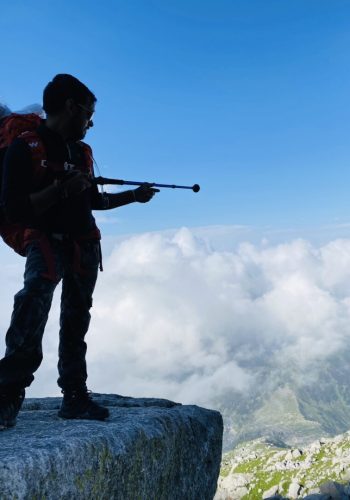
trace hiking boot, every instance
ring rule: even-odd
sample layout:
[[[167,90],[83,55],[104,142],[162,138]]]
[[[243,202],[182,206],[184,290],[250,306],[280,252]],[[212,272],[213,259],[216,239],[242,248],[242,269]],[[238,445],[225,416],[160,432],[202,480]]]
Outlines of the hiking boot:
[[[85,390],[66,391],[62,391],[64,395],[63,401],[60,409],[58,413],[59,417],[67,419],[80,419],[99,420],[103,420],[109,417],[109,410],[106,408],[98,404],[92,400],[91,391]]]
[[[15,392],[10,393],[0,392],[0,431],[10,427],[14,427],[16,424],[16,419],[25,397],[25,388]]]

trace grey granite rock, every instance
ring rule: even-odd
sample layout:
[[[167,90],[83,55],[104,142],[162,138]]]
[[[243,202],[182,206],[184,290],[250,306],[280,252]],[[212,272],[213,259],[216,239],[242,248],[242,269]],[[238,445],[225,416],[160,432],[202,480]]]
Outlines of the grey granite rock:
[[[332,498],[330,495],[326,494],[311,494],[304,497],[303,500],[332,500]]]
[[[221,413],[194,406],[183,406],[167,400],[153,399],[134,399],[115,395],[93,394],[94,400],[109,407],[111,415],[105,422],[82,420],[62,420],[56,415],[62,398],[26,399],[19,415],[16,427],[0,432],[0,499],[71,500],[139,500],[211,500],[215,494],[221,459],[223,426]]]

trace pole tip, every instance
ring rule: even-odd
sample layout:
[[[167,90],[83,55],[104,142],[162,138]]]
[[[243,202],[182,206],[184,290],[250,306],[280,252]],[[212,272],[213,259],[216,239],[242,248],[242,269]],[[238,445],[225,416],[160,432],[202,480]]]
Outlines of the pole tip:
[[[200,186],[198,184],[194,184],[192,188],[192,190],[196,193],[200,191]]]

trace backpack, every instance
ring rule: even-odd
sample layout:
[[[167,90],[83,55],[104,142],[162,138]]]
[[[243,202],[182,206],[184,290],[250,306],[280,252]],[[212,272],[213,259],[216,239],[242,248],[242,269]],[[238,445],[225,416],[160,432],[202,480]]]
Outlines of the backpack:
[[[30,148],[34,170],[34,178],[39,182],[41,177],[45,174],[47,168],[62,172],[69,170],[74,166],[67,163],[61,164],[48,163],[44,144],[36,131],[41,122],[40,116],[34,113],[23,114],[13,113],[0,120],[0,193],[1,191],[3,169],[3,162],[7,148],[17,137],[25,140]],[[25,256],[25,249],[28,242],[37,231],[25,228],[22,224],[18,223],[9,222],[6,218],[3,208],[0,205],[0,235],[6,244],[21,256]],[[93,176],[93,161],[91,148],[87,144],[80,141],[84,156],[87,173]]]

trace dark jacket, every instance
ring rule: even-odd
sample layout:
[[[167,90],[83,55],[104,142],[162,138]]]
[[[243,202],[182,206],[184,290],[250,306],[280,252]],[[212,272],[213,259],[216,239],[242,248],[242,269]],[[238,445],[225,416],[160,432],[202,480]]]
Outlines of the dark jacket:
[[[3,166],[1,201],[6,215],[10,221],[23,223],[26,227],[41,230],[47,233],[63,233],[73,235],[85,235],[96,228],[95,220],[92,214],[92,210],[103,210],[103,197],[99,192],[96,185],[94,185],[77,196],[62,200],[49,209],[43,214],[39,216],[34,214],[29,195],[46,187],[53,182],[57,174],[48,168],[38,186],[33,173],[32,157],[29,146],[24,140],[16,139],[8,149],[5,155]],[[83,164],[85,160],[81,146],[77,143],[66,143],[60,135],[48,129],[43,121],[37,131],[44,144],[48,162],[61,163],[68,162],[78,166]]]

